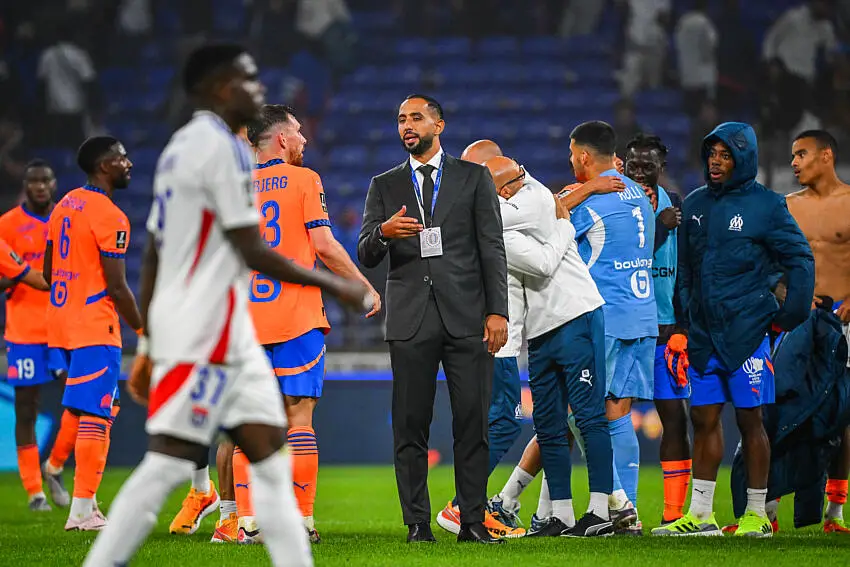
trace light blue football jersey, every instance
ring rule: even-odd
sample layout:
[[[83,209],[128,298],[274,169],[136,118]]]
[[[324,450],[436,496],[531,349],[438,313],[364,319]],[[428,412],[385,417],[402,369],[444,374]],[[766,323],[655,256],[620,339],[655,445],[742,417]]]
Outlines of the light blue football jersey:
[[[573,211],[571,219],[576,231],[579,252],[605,301],[603,308],[606,335],[621,339],[632,339],[658,336],[658,322],[652,274],[655,221],[654,211],[641,186],[612,168],[601,175],[621,177],[626,186],[625,192],[591,196]]]
[[[671,325],[676,323],[673,301],[676,282],[677,256],[677,229],[673,229],[669,233],[668,237],[655,253],[652,271],[657,308],[658,325]],[[673,206],[669,195],[662,187],[658,185],[658,204],[656,216],[665,209]]]

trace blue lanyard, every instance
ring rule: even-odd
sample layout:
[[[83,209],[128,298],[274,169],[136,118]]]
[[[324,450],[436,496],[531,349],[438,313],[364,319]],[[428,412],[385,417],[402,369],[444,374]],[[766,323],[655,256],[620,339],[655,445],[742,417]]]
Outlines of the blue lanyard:
[[[443,153],[441,157],[440,164],[435,182],[430,211],[431,219],[431,223],[433,223],[433,216],[436,204],[441,182],[445,157],[445,153]],[[419,207],[423,217],[423,222],[425,221],[424,216],[424,205],[423,198],[419,182],[415,174],[415,170],[411,167],[411,172],[412,180],[416,194]]]

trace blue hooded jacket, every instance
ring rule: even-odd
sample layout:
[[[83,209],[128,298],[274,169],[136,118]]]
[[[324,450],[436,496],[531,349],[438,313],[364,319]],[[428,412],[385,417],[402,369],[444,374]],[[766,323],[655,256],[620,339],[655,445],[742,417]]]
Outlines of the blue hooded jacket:
[[[757,183],[758,152],[755,131],[745,123],[729,122],[720,125],[704,139],[702,154],[706,185],[692,192],[682,204],[683,222],[679,229],[679,289],[685,318],[689,328],[689,360],[696,371],[704,372],[710,357],[715,355],[730,372],[736,369],[755,352],[773,323],[785,330],[791,330],[808,318],[814,291],[814,260],[809,244],[788,210],[784,197]],[[708,172],[708,157],[711,146],[719,140],[729,148],[735,163],[732,177],[722,184],[712,183]],[[770,289],[771,276],[780,265],[787,278],[787,297],[781,309]]]

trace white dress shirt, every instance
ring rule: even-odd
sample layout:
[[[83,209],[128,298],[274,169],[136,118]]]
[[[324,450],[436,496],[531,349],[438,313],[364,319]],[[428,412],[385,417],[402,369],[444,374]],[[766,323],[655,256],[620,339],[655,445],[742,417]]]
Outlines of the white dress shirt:
[[[432,165],[434,169],[431,174],[432,180],[435,184],[444,152],[441,147],[436,154],[426,163],[421,162],[412,155],[410,155],[409,160],[410,165],[413,170],[419,185],[420,191],[423,189],[424,175],[417,169],[424,165]],[[427,207],[430,212],[431,202],[425,203],[421,203],[417,195],[417,201],[421,207]],[[420,219],[424,222],[424,210],[420,209]],[[424,195],[421,196],[424,200]]]

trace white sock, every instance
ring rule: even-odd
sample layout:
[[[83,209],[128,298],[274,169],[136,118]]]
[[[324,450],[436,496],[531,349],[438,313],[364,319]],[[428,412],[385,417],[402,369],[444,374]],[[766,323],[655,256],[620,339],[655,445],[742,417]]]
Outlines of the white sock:
[[[315,530],[314,516],[305,516],[301,519],[303,519],[304,526],[309,530]]]
[[[209,474],[209,466],[202,467],[204,468],[194,470],[192,474],[192,488],[201,493],[208,493],[211,489]]]
[[[225,500],[220,500],[220,519],[223,520],[229,519],[230,514],[237,514],[237,505],[235,501]]]
[[[689,513],[701,520],[709,518],[713,512],[713,501],[716,484],[716,481],[702,480],[694,478],[692,481],[692,495]]]
[[[626,494],[624,489],[619,489],[612,492],[612,493],[608,498],[608,507],[613,510],[619,510],[626,506],[630,502]]]
[[[45,466],[45,470],[48,474],[53,475],[57,475],[63,472],[63,467],[58,467],[58,468],[51,465],[49,460],[47,460]]]
[[[605,520],[610,518],[609,514],[608,495],[596,492],[591,492],[589,504],[587,511]]]
[[[509,479],[502,490],[500,494],[503,500],[511,507],[515,507],[518,503],[520,496],[528,485],[534,480],[534,476],[525,471],[517,465],[513,471]]]
[[[536,514],[539,519],[544,519],[553,516],[553,503],[550,497],[548,483],[544,472],[542,479],[541,490],[540,492]]]
[[[553,515],[559,519],[568,527],[574,527],[576,523],[575,513],[573,508],[572,499],[568,499],[566,500],[556,500],[551,502]]]
[[[251,464],[253,499],[257,522],[263,533],[263,538],[275,567],[312,567],[313,563],[309,542],[303,526],[303,521],[293,491],[289,457],[281,452],[277,452],[260,462]]]
[[[82,520],[90,517],[93,513],[93,504],[94,500],[91,498],[83,498],[73,497],[70,508],[69,518],[77,520]]]
[[[109,509],[109,522],[96,539],[84,563],[84,567],[100,567],[127,563],[153,528],[167,496],[191,476],[195,466],[193,462],[156,453],[148,452],[130,477],[124,484]]]
[[[766,517],[766,501],[767,489],[759,489],[747,488],[747,503],[746,512],[753,512],[762,517]]]
[[[843,520],[843,505],[838,503],[828,501],[827,504],[825,514],[826,519],[833,519]]]
[[[769,520],[772,522],[776,521],[778,516],[778,512],[779,500],[775,499],[765,503],[765,511]]]
[[[31,502],[39,498],[45,499],[46,497],[45,493],[43,491],[38,493],[37,493],[30,496],[28,501]]]

